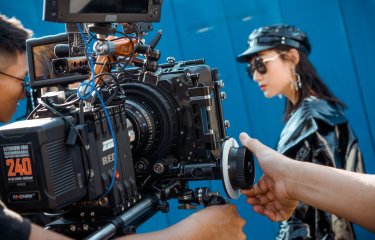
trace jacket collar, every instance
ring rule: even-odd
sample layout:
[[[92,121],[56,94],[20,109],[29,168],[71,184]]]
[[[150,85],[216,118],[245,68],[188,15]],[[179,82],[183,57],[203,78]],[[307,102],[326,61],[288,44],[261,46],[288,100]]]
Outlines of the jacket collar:
[[[344,115],[341,109],[337,106],[332,104],[325,100],[319,99],[315,97],[309,97],[304,99],[300,107],[297,108],[287,122],[281,134],[277,149],[279,153],[284,153],[288,150],[296,145],[318,130],[319,126],[316,120],[320,120],[332,126],[343,123],[348,122]]]

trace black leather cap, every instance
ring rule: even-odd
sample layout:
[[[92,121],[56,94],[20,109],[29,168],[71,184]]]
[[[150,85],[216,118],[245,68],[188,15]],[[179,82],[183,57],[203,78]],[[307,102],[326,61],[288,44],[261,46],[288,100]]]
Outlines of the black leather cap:
[[[249,35],[248,43],[249,47],[246,51],[241,54],[237,56],[237,62],[248,62],[253,55],[259,52],[270,49],[274,48],[280,45],[284,45],[304,51],[308,55],[311,51],[311,46],[308,38],[304,32],[294,26],[281,24],[276,24],[278,25],[267,26],[256,29]]]

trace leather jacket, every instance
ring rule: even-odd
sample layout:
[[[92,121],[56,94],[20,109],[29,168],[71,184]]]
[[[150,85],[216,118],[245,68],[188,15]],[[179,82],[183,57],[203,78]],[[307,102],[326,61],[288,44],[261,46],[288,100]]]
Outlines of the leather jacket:
[[[330,103],[325,100],[309,97],[302,102],[300,106],[296,109],[287,122],[281,134],[277,149],[281,153],[293,159],[324,165],[357,172],[364,172],[364,167],[362,157],[355,134],[349,126],[348,121],[345,117],[340,107]],[[334,215],[309,206],[300,202],[290,219],[281,223],[279,233],[276,239],[322,239],[326,240],[331,239],[355,239],[354,231],[350,222]]]

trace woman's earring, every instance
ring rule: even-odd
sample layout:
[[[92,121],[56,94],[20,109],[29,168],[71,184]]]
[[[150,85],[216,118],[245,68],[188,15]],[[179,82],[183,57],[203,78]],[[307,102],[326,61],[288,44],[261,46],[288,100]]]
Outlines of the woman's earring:
[[[297,82],[296,80],[297,84],[297,88],[298,86],[297,92],[299,88],[300,90],[302,86],[300,75],[296,72],[295,71],[296,78],[297,76]]]
[[[290,88],[293,90],[298,91],[298,86],[296,82],[291,78],[290,79]]]
[[[298,92],[300,88],[301,90],[302,85],[300,75],[296,72],[294,72],[294,74],[296,77],[296,81],[294,81],[291,77],[290,82],[291,82],[290,85],[291,89],[296,91]]]

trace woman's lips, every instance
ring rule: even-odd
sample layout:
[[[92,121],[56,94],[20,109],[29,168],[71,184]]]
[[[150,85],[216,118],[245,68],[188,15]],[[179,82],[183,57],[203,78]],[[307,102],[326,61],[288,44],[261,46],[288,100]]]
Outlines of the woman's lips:
[[[266,85],[263,84],[259,86],[262,91],[266,88]]]

